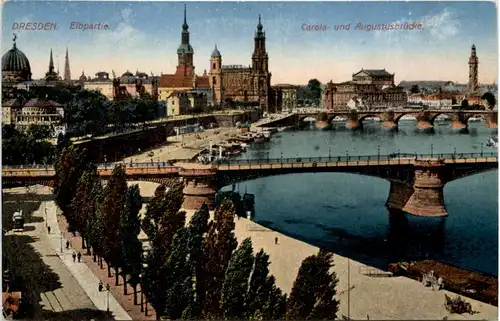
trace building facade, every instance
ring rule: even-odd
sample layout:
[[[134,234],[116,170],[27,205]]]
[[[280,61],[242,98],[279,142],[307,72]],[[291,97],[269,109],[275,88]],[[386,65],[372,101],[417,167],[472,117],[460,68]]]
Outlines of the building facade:
[[[158,77],[152,75],[150,76],[143,72],[136,71],[134,75],[128,70],[119,77],[116,77],[113,70],[113,78],[110,78],[109,73],[102,71],[96,73],[94,78],[86,78],[83,72],[78,82],[83,83],[84,89],[98,91],[110,100],[114,100],[121,96],[125,96],[134,98],[139,96],[143,93],[147,93],[155,97],[158,95]]]
[[[190,104],[190,102],[187,93],[184,91],[173,91],[170,95],[166,100],[167,108],[167,116],[173,116],[187,114]]]
[[[324,109],[335,110],[343,110],[348,109],[347,103],[351,100],[361,102],[363,108],[370,110],[376,109],[404,107],[407,103],[407,94],[403,88],[394,85],[394,74],[388,73],[385,69],[379,70],[362,70],[352,75],[352,80],[341,83],[335,83],[331,82],[327,83],[324,91],[323,102]]]
[[[35,98],[24,101],[20,98],[6,100],[2,104],[2,123],[6,125],[13,125],[18,131],[25,131],[32,125],[46,126],[51,128],[56,133],[64,131],[65,127],[63,122],[64,118],[64,106],[54,101],[41,98]]]
[[[174,74],[162,74],[159,78],[159,84],[158,91],[159,99],[167,102],[175,91],[177,96],[179,92],[183,91],[188,92],[194,91],[201,92],[205,92],[210,99],[212,95],[208,76],[206,70],[202,76],[197,76],[195,72],[195,67],[193,62],[194,50],[190,43],[190,38],[189,27],[187,23],[187,19],[186,6],[184,9],[184,21],[182,26],[181,39],[181,43],[177,50],[178,62],[176,70]],[[167,106],[168,110],[172,110]]]
[[[212,53],[210,61],[210,86],[214,93],[214,98],[217,104],[221,104],[235,102],[254,102],[263,107],[266,108],[270,105],[271,75],[268,64],[269,58],[266,49],[266,39],[260,15],[254,38],[254,51],[252,55],[252,62],[250,66],[236,65],[222,65],[222,56],[216,45]]]
[[[274,107],[274,111],[278,112],[283,111],[290,111],[297,107],[298,103],[297,97],[298,91],[298,86],[294,85],[286,84],[278,84],[272,86],[272,97],[274,101],[270,104]]]

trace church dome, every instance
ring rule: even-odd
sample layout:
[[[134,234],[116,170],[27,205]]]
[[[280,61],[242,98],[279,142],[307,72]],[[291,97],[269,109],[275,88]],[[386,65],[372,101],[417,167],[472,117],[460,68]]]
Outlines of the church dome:
[[[217,45],[215,45],[215,47],[211,55],[213,57],[221,57],[221,54],[217,47]]]
[[[120,79],[120,83],[125,84],[131,84],[135,83],[136,78],[131,72],[127,70],[121,77]]]
[[[25,54],[16,47],[16,43],[14,42],[13,48],[8,51],[3,55],[2,60],[2,78],[7,81],[12,80],[31,80],[31,70],[29,61]]]

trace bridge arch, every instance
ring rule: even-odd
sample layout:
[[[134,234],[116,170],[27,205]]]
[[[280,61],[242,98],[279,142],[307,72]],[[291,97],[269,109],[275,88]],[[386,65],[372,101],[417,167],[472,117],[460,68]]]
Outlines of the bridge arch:
[[[420,112],[412,111],[411,112],[407,112],[399,113],[395,114],[398,115],[394,118],[394,122],[397,124],[398,124],[402,117],[407,116],[412,116],[418,118]]]
[[[380,115],[372,114],[368,114],[364,115],[358,118],[358,121],[361,125],[363,121],[370,117],[373,118],[380,118],[378,119],[382,118],[380,116],[382,115],[378,114]]]

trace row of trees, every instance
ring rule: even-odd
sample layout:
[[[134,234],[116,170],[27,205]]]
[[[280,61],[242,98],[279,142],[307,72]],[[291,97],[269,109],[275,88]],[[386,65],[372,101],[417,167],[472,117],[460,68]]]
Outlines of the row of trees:
[[[183,199],[182,186],[176,185],[167,190],[164,185],[158,187],[148,206],[143,220],[139,217],[142,201],[138,185],[127,187],[124,168],[117,166],[104,189],[94,164],[87,165],[85,153],[67,146],[56,163],[57,181],[54,191],[57,203],[68,220],[71,229],[80,233],[84,242],[92,248],[95,261],[107,261],[109,276],[111,266],[115,271],[117,285],[119,275],[123,277],[126,293],[126,282],[134,287],[134,303],[137,303],[137,285],[141,283],[141,288],[156,311],[156,318],[163,316],[169,319],[289,319],[335,319],[339,303],[334,299],[337,280],[335,274],[330,272],[332,265],[332,255],[324,251],[307,258],[303,262],[289,297],[276,286],[274,276],[269,274],[269,256],[262,250],[254,254],[251,239],[246,239],[238,246],[235,234],[235,209],[232,202],[226,201],[215,210],[214,218],[211,222],[208,207],[204,204],[186,225],[186,213],[181,210]],[[147,234],[151,248],[146,256],[143,255],[142,246],[137,237],[141,229]]]
[[[26,165],[35,163],[40,164],[51,164],[54,160],[55,147],[49,142],[44,141],[43,138],[50,134],[50,129],[44,126],[40,126],[34,125],[30,126],[26,133],[22,133],[17,130],[11,125],[2,125],[2,163],[5,165]]]
[[[33,98],[46,98],[57,102],[63,105],[65,110],[65,117],[64,121],[68,126],[68,130],[72,136],[97,135],[115,130],[121,130],[128,127],[155,119],[162,115],[162,107],[158,101],[153,98],[150,94],[144,93],[137,97],[131,97],[117,101],[110,101],[104,95],[97,91],[85,90],[78,86],[57,86],[53,87],[43,86],[31,86],[29,90],[12,88],[2,94],[4,98],[13,97],[19,97],[25,100]]]

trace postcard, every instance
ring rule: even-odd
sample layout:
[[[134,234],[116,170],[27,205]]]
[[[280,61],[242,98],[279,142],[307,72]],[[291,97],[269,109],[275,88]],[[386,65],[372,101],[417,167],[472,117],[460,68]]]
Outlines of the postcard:
[[[3,4],[2,37],[2,255],[3,314],[6,319],[83,320],[162,320],[166,319],[283,320],[495,319],[498,314],[498,57],[497,8],[493,2],[470,1],[384,2],[214,2],[8,1]]]

